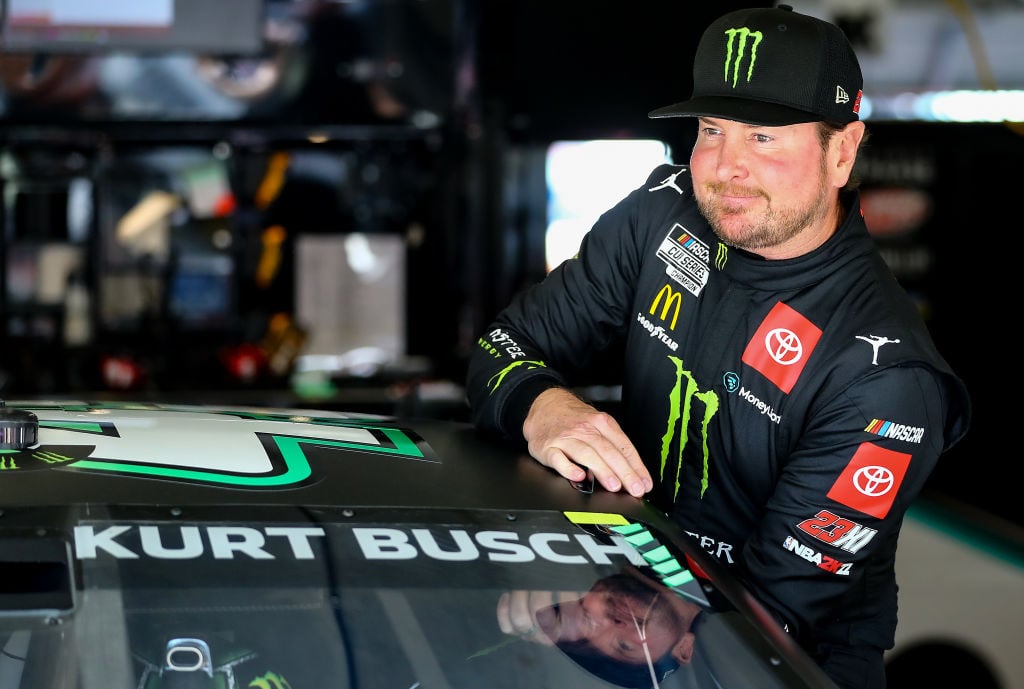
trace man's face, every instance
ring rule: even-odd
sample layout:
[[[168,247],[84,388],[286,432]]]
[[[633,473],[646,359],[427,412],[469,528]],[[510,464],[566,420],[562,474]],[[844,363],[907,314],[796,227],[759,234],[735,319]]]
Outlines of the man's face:
[[[821,146],[816,122],[776,127],[757,126],[719,118],[702,117],[690,163],[698,205],[722,242],[771,258],[785,258],[805,252],[807,244],[820,245],[834,230],[838,217],[835,193],[836,180],[830,178],[828,156]]]
[[[639,664],[647,662],[644,646],[645,641],[650,658],[657,659],[673,648],[687,628],[666,603],[655,596],[640,596],[611,589],[596,587],[580,599],[537,611],[536,617],[542,629],[553,641],[585,644],[612,660],[632,664]]]

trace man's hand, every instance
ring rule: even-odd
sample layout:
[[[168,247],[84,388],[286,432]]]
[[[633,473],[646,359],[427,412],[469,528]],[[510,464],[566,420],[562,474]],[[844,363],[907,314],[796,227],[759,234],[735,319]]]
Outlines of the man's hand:
[[[504,633],[550,646],[555,642],[541,631],[535,617],[538,610],[550,607],[555,604],[570,601],[577,601],[584,596],[583,592],[514,590],[503,593],[499,599],[497,607],[497,618],[500,630]]]
[[[612,492],[619,491],[624,485],[631,496],[640,497],[653,488],[653,482],[636,449],[612,416],[600,411],[583,401],[566,389],[552,388],[541,393],[533,403],[522,428],[530,454],[540,462],[571,481],[583,481],[586,475],[585,468],[589,468],[603,487]]]

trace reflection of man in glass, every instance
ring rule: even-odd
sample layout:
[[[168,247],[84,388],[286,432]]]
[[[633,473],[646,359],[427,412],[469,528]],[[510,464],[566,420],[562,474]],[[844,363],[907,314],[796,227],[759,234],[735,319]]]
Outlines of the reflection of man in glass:
[[[638,573],[623,573],[601,579],[584,595],[565,592],[514,591],[503,594],[499,601],[497,612],[499,625],[503,632],[529,638],[541,644],[556,646],[578,664],[596,676],[623,687],[654,687],[681,664],[689,664],[693,653],[696,623],[703,610],[660,584],[655,584]]]

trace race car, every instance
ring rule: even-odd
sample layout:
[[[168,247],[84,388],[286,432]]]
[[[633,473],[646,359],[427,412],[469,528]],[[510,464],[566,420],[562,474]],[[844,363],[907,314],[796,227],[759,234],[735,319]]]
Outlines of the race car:
[[[827,689],[835,686],[791,640],[752,596],[649,503],[587,483],[569,483],[515,448],[462,423],[320,410],[25,399],[0,406],[0,689],[333,688],[415,689],[589,687]]]

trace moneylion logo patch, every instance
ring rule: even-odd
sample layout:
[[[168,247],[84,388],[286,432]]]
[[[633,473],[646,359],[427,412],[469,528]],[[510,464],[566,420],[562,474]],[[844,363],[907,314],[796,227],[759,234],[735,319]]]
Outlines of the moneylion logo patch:
[[[745,81],[749,83],[752,77],[757,59],[757,50],[763,38],[763,34],[759,31],[752,31],[746,27],[726,29],[727,40],[724,70],[724,78],[727,83],[731,81],[731,86],[735,88],[739,79],[741,66],[748,57]]]

